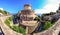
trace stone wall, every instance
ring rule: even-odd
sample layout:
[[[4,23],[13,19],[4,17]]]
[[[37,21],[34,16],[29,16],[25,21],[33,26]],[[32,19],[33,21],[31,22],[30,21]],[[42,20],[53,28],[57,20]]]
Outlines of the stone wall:
[[[60,31],[60,18],[52,27],[47,30],[46,30],[42,32],[32,34],[34,35],[58,35],[58,34]]]

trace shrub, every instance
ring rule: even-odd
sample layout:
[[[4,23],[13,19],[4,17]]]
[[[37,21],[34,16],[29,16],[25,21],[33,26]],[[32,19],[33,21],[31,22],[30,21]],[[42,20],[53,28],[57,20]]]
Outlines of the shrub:
[[[19,27],[15,26],[10,27],[15,31],[19,33]]]
[[[9,17],[9,21],[12,21],[12,17]]]
[[[51,22],[47,21],[46,21],[44,26],[43,27],[44,31],[45,30],[51,27],[52,26]]]
[[[22,33],[23,35],[27,34],[25,32],[25,29],[23,27],[15,26],[10,27],[15,31],[19,33]]]
[[[10,21],[12,20],[10,16],[8,20],[7,18],[5,21],[5,24],[15,31],[19,33],[23,33],[21,34],[26,35],[25,30],[23,27],[15,26],[10,26]]]
[[[33,20],[40,21],[40,17],[37,17]]]
[[[9,26],[10,26],[10,21],[9,20],[5,20],[5,24]]]

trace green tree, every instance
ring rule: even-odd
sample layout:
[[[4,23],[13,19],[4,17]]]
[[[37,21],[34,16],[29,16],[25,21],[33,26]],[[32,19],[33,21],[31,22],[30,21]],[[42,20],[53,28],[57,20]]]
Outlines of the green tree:
[[[9,13],[7,11],[1,10],[0,9],[0,13],[7,15]]]
[[[40,21],[40,17],[39,16],[35,18],[35,19],[33,20]]]
[[[9,12],[5,11],[4,10],[4,14],[7,14]]]
[[[55,14],[55,12],[50,12],[50,16],[51,15]]]
[[[0,10],[0,13],[4,14],[4,11]]]

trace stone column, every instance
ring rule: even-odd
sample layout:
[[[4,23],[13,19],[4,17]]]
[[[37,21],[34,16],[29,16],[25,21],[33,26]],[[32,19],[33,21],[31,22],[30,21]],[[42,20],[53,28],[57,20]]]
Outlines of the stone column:
[[[28,32],[28,27],[26,27],[26,35],[30,35]]]

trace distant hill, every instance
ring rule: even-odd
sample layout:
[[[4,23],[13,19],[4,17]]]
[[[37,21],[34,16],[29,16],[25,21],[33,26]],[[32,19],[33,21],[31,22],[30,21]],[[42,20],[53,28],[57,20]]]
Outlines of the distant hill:
[[[4,10],[0,10],[0,14],[1,13],[4,15],[9,15],[9,12],[8,12]]]

